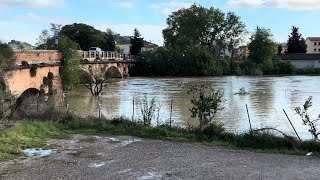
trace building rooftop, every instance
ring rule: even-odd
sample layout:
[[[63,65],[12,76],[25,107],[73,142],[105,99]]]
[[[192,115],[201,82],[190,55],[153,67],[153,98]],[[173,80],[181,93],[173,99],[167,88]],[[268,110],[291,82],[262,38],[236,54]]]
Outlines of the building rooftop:
[[[308,37],[305,39],[309,39],[311,41],[320,41],[320,37]]]

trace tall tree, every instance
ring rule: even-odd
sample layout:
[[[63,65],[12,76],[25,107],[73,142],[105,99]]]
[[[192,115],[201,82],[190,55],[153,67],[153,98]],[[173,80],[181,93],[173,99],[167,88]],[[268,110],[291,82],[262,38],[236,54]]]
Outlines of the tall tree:
[[[38,49],[48,49],[48,47],[46,45],[47,41],[51,38],[52,38],[52,34],[51,36],[48,30],[43,30],[37,39],[37,41],[36,45]]]
[[[66,90],[74,88],[75,85],[79,82],[80,74],[80,56],[78,52],[80,48],[79,44],[76,43],[67,37],[63,36],[60,36],[59,45],[59,51],[63,53],[62,54],[63,58],[61,62],[62,63],[61,72],[61,77],[63,84],[63,88]]]
[[[301,33],[299,33],[299,28],[294,26],[292,27],[292,31],[287,42],[288,50],[287,48],[287,53],[306,53],[307,51],[307,46],[305,42],[305,39],[303,38]]]
[[[134,36],[131,38],[130,43],[131,41],[130,54],[133,55],[139,55],[141,52],[141,48],[143,47],[144,43],[144,41],[142,37],[141,36],[140,32],[135,27],[134,32]]]
[[[79,82],[80,72],[80,56],[78,52],[79,48],[80,50],[80,45],[69,38],[65,36],[61,35],[59,37],[59,45],[58,49],[62,54],[63,59],[61,61],[62,65],[61,66],[60,73],[62,81],[63,87],[66,90],[74,88],[75,85]],[[59,27],[53,24],[51,24],[50,32],[49,30],[45,30],[41,33],[40,37],[46,37],[41,39],[41,45],[39,41],[38,49],[42,49],[53,50],[55,49],[55,46],[53,34],[54,32],[59,31]],[[47,36],[42,36],[45,35]]]
[[[79,44],[82,50],[89,50],[90,47],[99,47],[106,51],[114,51],[115,48],[114,33],[110,33],[110,31],[104,32],[101,31],[96,29],[92,26],[86,25],[88,24],[78,23],[73,23],[75,24],[66,25],[61,28],[60,34],[69,38],[73,41]]]
[[[52,34],[56,33],[57,31],[59,33],[61,30],[62,25],[60,24],[58,24],[50,23],[51,26],[50,30]]]
[[[12,49],[8,44],[0,42],[0,74],[7,68],[14,65],[14,61],[15,61],[14,57],[14,53]]]
[[[181,9],[177,11],[172,13],[167,19],[167,28],[163,30],[163,34],[165,41],[165,45],[170,47],[183,49],[189,46],[200,46],[200,45],[209,47],[211,49],[215,49],[219,52],[229,49],[232,54],[235,47],[240,43],[242,38],[241,34],[245,32],[245,26],[243,22],[241,22],[240,17],[231,12],[227,13],[227,15],[220,10],[213,7],[207,8],[194,4],[189,8],[185,9]]]
[[[276,46],[272,39],[272,35],[270,31],[270,30],[262,28],[257,27],[256,31],[254,33],[250,39],[251,41],[248,48],[249,48],[250,53],[248,58],[251,62],[255,63],[265,70],[266,70],[272,66],[272,59],[276,53]]]
[[[246,32],[245,28],[245,24],[240,20],[240,17],[231,12],[229,12],[226,17],[224,31],[226,35],[226,40],[227,48],[230,54],[230,64],[231,70],[233,67],[233,61],[235,53],[235,49],[239,46],[243,39],[243,36]]]

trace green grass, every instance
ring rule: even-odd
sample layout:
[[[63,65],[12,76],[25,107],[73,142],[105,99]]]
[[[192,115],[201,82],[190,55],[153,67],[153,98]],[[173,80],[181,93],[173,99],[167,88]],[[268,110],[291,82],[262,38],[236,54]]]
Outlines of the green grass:
[[[55,124],[50,122],[28,121],[21,121],[13,126],[13,127],[5,131],[0,134],[0,160],[10,159],[18,155],[23,155],[22,150],[26,148],[38,148],[45,147],[45,143],[47,138],[64,138],[69,136],[67,134],[58,129]]]
[[[279,137],[269,132],[260,132],[237,134],[230,133],[211,127],[206,130],[201,132],[195,131],[190,132],[184,129],[178,128],[171,128],[165,125],[154,127],[144,126],[141,124],[132,122],[122,118],[117,118],[112,120],[108,120],[95,118],[70,118],[68,121],[56,122],[31,121],[29,120],[21,121],[1,134],[0,139],[0,160],[6,160],[22,155],[22,149],[27,148],[42,148],[46,146],[45,143],[48,138],[66,138],[73,134],[115,135],[125,135],[151,139],[167,140],[179,142],[198,143],[203,143],[212,146],[221,146],[229,148],[245,149],[254,150],[260,152],[294,154],[304,154],[311,151],[318,156],[320,153],[320,143],[315,141],[299,141],[294,138]],[[88,139],[83,139],[82,142],[87,142],[91,143],[97,140],[90,138]]]

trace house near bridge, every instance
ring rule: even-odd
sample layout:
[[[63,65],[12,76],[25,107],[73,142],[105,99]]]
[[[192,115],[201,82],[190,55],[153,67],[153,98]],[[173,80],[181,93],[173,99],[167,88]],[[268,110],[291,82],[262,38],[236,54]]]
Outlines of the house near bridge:
[[[121,37],[116,40],[116,44],[123,46],[123,52],[121,53],[128,55],[126,54],[130,54],[131,41],[130,43],[130,41],[132,37],[130,36],[123,36]],[[145,41],[144,40],[144,45],[141,49],[141,52],[153,51],[154,50],[159,47],[158,46],[158,45],[151,42]]]

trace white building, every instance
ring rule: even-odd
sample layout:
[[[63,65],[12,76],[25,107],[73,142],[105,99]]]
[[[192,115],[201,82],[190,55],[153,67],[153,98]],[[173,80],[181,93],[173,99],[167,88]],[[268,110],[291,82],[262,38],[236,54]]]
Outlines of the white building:
[[[131,41],[130,43],[131,36],[123,36],[119,38],[116,42],[118,44],[122,46],[123,48],[123,53],[126,54],[130,54]],[[147,41],[144,41],[144,46],[141,48],[141,52],[152,51],[156,49],[159,46],[155,44]]]
[[[307,54],[311,54],[315,53],[320,54],[320,37],[309,37],[306,39],[307,49]]]
[[[281,54],[277,56],[282,60],[287,60],[291,62],[297,69],[311,69],[320,68],[320,53],[316,54],[315,53],[311,54],[297,53],[298,54],[293,53],[291,54]]]

